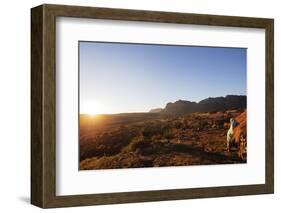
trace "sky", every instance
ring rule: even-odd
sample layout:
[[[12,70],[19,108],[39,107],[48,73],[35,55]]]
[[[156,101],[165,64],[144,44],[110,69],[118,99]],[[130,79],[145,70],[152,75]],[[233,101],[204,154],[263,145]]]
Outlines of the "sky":
[[[168,102],[174,102],[178,100],[188,100],[197,102],[208,97],[212,97],[225,96],[229,94],[238,95],[246,95],[246,65],[247,49],[243,48],[228,48],[170,45],[144,44],[93,42],[79,41],[79,82],[80,114],[109,114],[131,112],[146,112],[155,108],[164,108]]]

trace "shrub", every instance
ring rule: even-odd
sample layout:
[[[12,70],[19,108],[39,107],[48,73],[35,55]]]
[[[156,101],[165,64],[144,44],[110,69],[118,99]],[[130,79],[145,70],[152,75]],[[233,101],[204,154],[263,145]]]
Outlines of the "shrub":
[[[130,143],[125,147],[122,150],[123,153],[129,152],[133,152],[137,150],[136,149],[140,146],[140,144],[144,143],[145,138],[144,137],[143,135],[139,135],[135,137],[134,137]]]

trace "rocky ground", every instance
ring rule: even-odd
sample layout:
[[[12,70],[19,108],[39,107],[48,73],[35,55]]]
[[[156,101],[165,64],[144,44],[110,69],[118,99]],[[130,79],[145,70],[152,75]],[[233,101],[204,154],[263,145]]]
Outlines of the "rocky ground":
[[[202,165],[244,163],[246,162],[246,147],[241,151],[240,140],[241,133],[243,136],[243,147],[246,142],[246,113],[242,110],[228,110],[230,111],[207,113],[195,113],[173,116],[161,115],[156,113],[113,115],[89,117],[85,116],[80,117],[80,170],[97,169],[132,168],[172,166]],[[229,128],[229,118],[234,118],[240,122],[235,131],[237,140],[234,141],[229,152],[226,149],[226,135]],[[242,158],[241,152],[244,154]]]

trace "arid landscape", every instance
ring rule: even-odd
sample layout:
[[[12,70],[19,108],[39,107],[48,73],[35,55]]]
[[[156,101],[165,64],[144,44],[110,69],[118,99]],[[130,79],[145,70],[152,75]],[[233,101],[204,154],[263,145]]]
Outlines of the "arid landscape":
[[[197,103],[188,101],[179,100],[173,103],[167,103],[164,108],[153,109],[146,113],[127,113],[115,114],[93,115],[80,114],[80,140],[79,144],[80,170],[103,169],[132,168],[174,166],[222,164],[245,163],[247,158],[246,121],[246,96],[240,96],[230,95],[225,97],[207,98]],[[227,135],[229,131],[231,118],[235,120],[228,151],[227,147]]]

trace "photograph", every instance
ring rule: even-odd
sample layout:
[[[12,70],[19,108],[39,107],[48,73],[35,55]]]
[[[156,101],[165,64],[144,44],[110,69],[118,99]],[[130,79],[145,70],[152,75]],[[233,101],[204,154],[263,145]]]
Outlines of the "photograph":
[[[79,170],[113,169],[210,165],[247,163],[247,48],[206,46],[198,46],[166,44],[129,43],[92,41],[78,41],[78,81],[79,89],[78,106],[79,134],[78,139],[79,153]]]
[[[216,11],[216,6],[209,5],[211,9],[205,13],[190,13],[182,7],[182,11],[160,8],[151,10],[147,7],[108,7],[89,5],[71,5],[41,4],[30,9],[31,16],[27,30],[30,30],[30,76],[28,80],[30,91],[30,164],[30,179],[29,184],[30,204],[42,208],[53,208],[194,199],[269,194],[273,194],[275,189],[274,182],[274,38],[275,21],[273,15],[232,13],[221,15]]]

